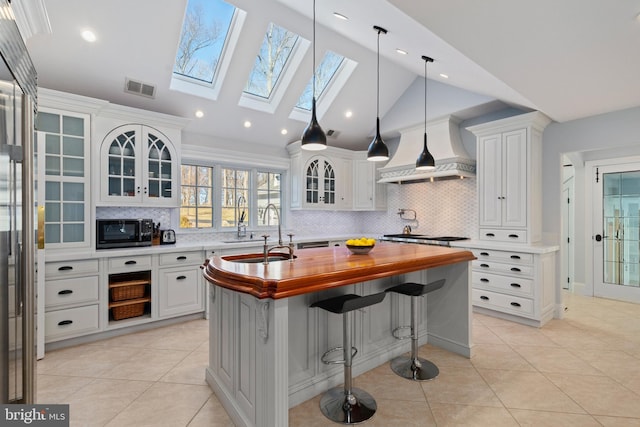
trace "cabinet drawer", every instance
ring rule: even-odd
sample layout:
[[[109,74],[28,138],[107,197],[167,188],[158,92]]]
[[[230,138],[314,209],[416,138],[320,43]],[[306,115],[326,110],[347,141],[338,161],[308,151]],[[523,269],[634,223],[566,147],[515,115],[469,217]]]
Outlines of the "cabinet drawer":
[[[479,239],[481,240],[506,242],[523,243],[527,243],[527,234],[525,230],[494,229],[488,228],[481,228],[479,234]]]
[[[139,256],[123,257],[109,258],[108,263],[110,273],[113,269],[124,271],[133,271],[140,270],[140,268],[151,268],[151,255],[148,256]]]
[[[527,253],[481,249],[473,249],[472,251],[478,260],[507,262],[513,264],[533,264],[533,254]]]
[[[523,298],[480,289],[472,289],[472,303],[474,305],[512,314],[527,316],[533,316],[534,312],[534,305],[532,299]]]
[[[161,254],[159,257],[160,266],[194,265],[200,265],[204,263],[205,257],[203,251],[189,251],[191,252],[173,253]]]
[[[488,289],[494,288],[493,289],[500,292],[505,291],[514,295],[533,296],[533,280],[531,279],[519,277],[512,277],[493,274],[481,271],[474,270],[472,273],[472,281],[473,287],[478,287]]]
[[[529,265],[525,265],[482,260],[477,259],[472,261],[472,268],[474,271],[499,273],[517,277],[522,276],[529,277],[533,277],[533,267]]]
[[[45,288],[45,307],[48,308],[63,305],[97,301],[99,296],[99,290],[98,286],[99,276],[87,276],[85,277],[71,278],[63,280],[52,280],[46,281]]]
[[[94,332],[99,329],[99,314],[98,305],[91,305],[89,306],[81,307],[63,310],[53,311],[45,313],[45,340],[48,342]]]
[[[99,271],[99,259],[89,259],[87,260],[68,261],[58,262],[49,262],[45,263],[45,277],[48,279],[53,278],[66,277],[79,274],[98,273]]]

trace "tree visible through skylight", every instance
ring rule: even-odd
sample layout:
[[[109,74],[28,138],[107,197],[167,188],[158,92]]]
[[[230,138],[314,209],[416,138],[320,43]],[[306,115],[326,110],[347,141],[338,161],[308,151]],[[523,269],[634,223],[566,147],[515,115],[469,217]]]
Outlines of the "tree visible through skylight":
[[[245,88],[244,92],[265,98],[269,98],[282,72],[299,37],[298,35],[274,24],[270,23]]]
[[[318,100],[336,73],[343,61],[344,57],[328,50],[322,61],[316,70],[316,86],[315,94],[316,100]],[[313,77],[312,77],[303,92],[296,105],[296,107],[307,110],[311,110],[313,96],[312,95]]]
[[[181,38],[174,66],[174,74],[183,76],[209,83],[213,82],[217,66],[219,62],[236,8],[229,4],[219,0],[189,0],[182,30]]]

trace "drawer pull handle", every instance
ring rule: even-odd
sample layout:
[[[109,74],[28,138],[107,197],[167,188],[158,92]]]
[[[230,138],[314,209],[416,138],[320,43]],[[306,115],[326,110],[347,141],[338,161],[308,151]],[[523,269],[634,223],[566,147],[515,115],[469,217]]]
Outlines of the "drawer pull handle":
[[[127,261],[123,264],[128,265],[134,265],[138,263],[134,260],[130,260],[128,261]]]
[[[66,290],[62,290],[58,292],[58,295],[65,295],[73,293],[73,291],[69,289],[64,289]]]
[[[74,322],[71,320],[64,320],[59,322],[58,321],[58,326],[62,326],[71,324]]]
[[[177,277],[176,276],[176,280],[185,280],[186,278],[186,276],[182,275]]]
[[[58,268],[58,271],[68,271],[73,270],[73,267],[71,266],[62,266]]]
[[[489,253],[485,252],[481,252],[480,255],[485,256],[489,256]]]
[[[517,288],[521,288],[521,285],[517,283],[511,283],[510,286],[513,287]]]
[[[483,295],[479,297],[481,298],[479,299],[485,300],[489,300],[489,297]]]
[[[495,234],[493,233],[486,233],[485,235],[488,237],[495,237]]]
[[[482,263],[481,265],[480,263],[480,267],[487,268],[491,267],[487,264]]]
[[[488,284],[489,280],[490,279],[485,278],[481,278],[480,281],[483,282],[487,282]]]
[[[521,272],[521,269],[519,268],[514,267],[510,269],[512,270],[510,271],[517,272]]]
[[[519,238],[519,235],[515,234],[509,234],[508,237],[511,238]]]
[[[511,255],[510,258],[513,259],[519,259],[517,260],[521,259],[521,257],[517,255]]]
[[[176,260],[181,261],[185,260],[188,258],[185,256],[178,256],[176,259]]]
[[[511,302],[510,305],[516,307],[521,307],[521,304],[516,302]]]

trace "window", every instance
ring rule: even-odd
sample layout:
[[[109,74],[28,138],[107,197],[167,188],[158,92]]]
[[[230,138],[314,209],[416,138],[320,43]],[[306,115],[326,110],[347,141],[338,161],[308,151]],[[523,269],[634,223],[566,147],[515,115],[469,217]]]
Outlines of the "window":
[[[180,228],[213,228],[213,168],[205,166],[185,165],[181,165],[181,174],[182,183],[181,192]]]
[[[250,188],[249,186],[250,180],[250,170],[223,168],[222,172],[221,195],[222,199],[221,208],[221,227],[235,227],[244,213],[245,219],[250,217],[249,204],[248,204]]]
[[[272,226],[278,224],[274,210],[270,209],[266,217],[264,215],[264,210],[268,204],[272,204],[276,206],[281,215],[282,214],[281,205],[281,174],[272,172],[257,172],[257,203],[259,215],[258,216],[258,226]]]
[[[245,88],[244,92],[257,96],[265,98],[269,98],[275,86],[291,55],[293,49],[300,36],[271,23],[269,25]]]
[[[315,94],[317,101],[331,81],[338,70],[344,59],[344,57],[335,53],[328,51],[325,55],[322,61],[316,70],[316,83]],[[305,88],[295,107],[311,111],[313,94],[312,96],[313,77],[312,77]]]

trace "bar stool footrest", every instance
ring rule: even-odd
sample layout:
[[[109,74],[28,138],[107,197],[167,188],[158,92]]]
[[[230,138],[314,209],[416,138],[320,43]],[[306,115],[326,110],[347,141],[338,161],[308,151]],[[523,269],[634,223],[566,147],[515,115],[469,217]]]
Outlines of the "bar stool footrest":
[[[355,387],[351,389],[351,396],[347,395],[343,387],[336,387],[327,391],[320,400],[320,408],[325,417],[337,423],[348,424],[356,424],[366,421],[374,415],[377,409],[377,405],[374,399],[370,394],[363,390]]]
[[[338,360],[327,360],[329,355],[336,352],[341,351],[339,352],[344,352],[344,347],[341,346],[339,347],[332,348],[326,351],[321,357],[321,359],[322,363],[327,364],[345,364],[346,361],[344,359]],[[352,359],[358,352],[358,351],[356,347],[352,347]]]
[[[416,381],[424,381],[433,379],[437,377],[439,373],[439,370],[435,364],[423,358],[414,358],[406,356],[398,356],[390,361],[392,371],[398,375],[404,378]]]
[[[395,328],[392,332],[392,334],[394,338],[399,340],[410,339],[412,338],[411,331],[411,326],[400,326]],[[399,333],[408,329],[409,331],[409,335],[402,335]]]

